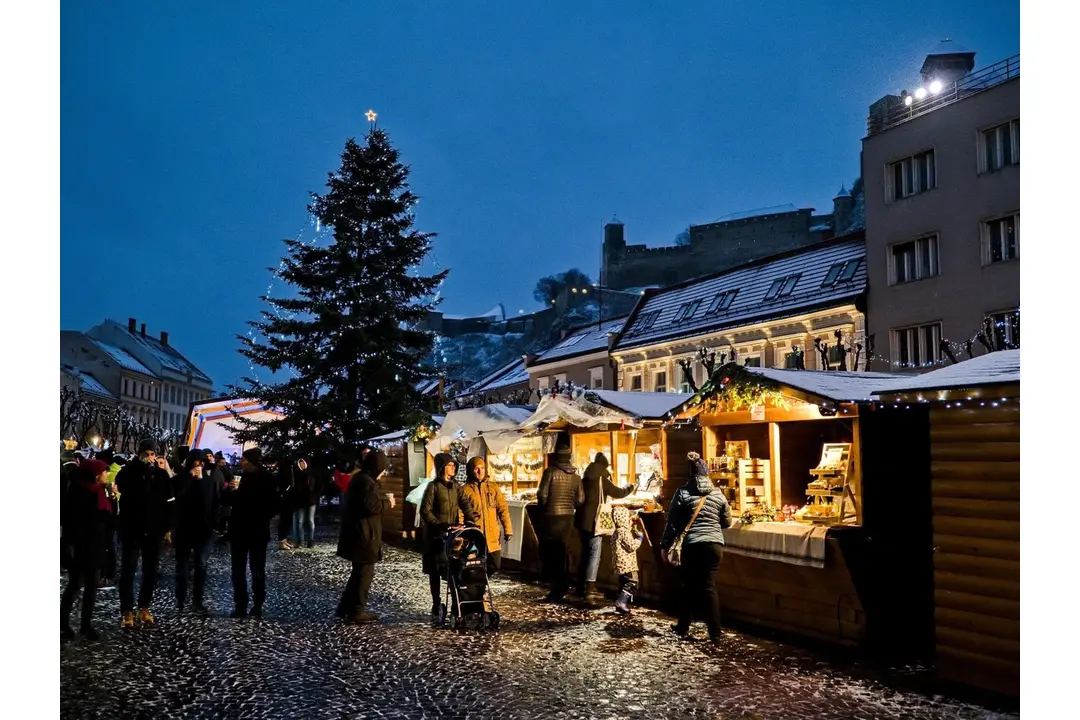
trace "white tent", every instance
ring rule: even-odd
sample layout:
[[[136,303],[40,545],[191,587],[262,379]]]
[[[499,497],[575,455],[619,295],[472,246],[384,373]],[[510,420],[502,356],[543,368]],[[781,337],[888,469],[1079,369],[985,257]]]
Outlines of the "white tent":
[[[468,447],[470,456],[483,454],[485,442],[489,451],[496,453],[503,452],[514,442],[525,435],[518,428],[532,413],[530,408],[495,403],[478,408],[468,408],[449,412],[444,419],[438,435],[428,441],[426,447],[428,452],[433,455],[445,451],[454,440],[459,440]]]
[[[562,394],[544,396],[534,413],[520,424],[523,430],[534,430],[541,425],[547,425],[560,420],[576,427],[587,428],[599,425],[618,424],[638,428],[642,426],[641,419],[632,413],[607,407],[588,400],[582,394],[572,399]]]
[[[284,416],[281,412],[265,408],[259,401],[243,398],[223,398],[194,404],[189,421],[186,443],[189,447],[219,451],[227,456],[231,455],[238,456],[247,447],[242,447],[232,439],[231,432],[238,424],[233,415],[233,411],[245,418],[256,422],[280,418]]]

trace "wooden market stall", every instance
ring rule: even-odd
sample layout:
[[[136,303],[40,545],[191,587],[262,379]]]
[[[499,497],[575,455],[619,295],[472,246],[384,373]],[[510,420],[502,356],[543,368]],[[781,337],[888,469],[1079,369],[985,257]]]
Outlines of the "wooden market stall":
[[[429,434],[433,429],[426,426],[414,431],[401,430],[364,441],[368,445],[381,450],[387,455],[389,466],[387,474],[380,482],[382,490],[394,494],[395,506],[383,514],[383,535],[385,539],[411,541],[417,538],[417,507],[406,501],[406,496],[424,478],[430,475],[430,462],[425,449],[425,443]]]
[[[891,386],[879,396],[885,403],[907,406],[919,404],[929,405],[931,474],[931,510],[933,541],[933,591],[934,666],[940,677],[990,691],[1019,696],[1020,670],[1020,350],[1007,350],[987,354]]]
[[[719,573],[721,606],[728,617],[798,635],[847,646],[883,646],[898,636],[887,628],[893,622],[886,598],[909,598],[923,591],[918,579],[905,571],[912,558],[892,552],[904,539],[901,533],[890,534],[888,520],[906,512],[902,508],[924,494],[928,468],[913,457],[908,464],[906,486],[891,488],[892,501],[871,492],[864,498],[864,485],[876,483],[883,458],[864,457],[868,437],[872,444],[902,428],[926,428],[918,413],[884,413],[873,401],[872,392],[898,378],[888,374],[765,369],[727,365],[717,370],[710,381],[679,412],[679,421],[695,421],[701,432],[702,453],[715,483],[726,492],[735,520],[725,534],[725,554]],[[909,550],[922,536],[910,526]],[[882,533],[871,532],[868,521],[878,517]],[[891,575],[874,566],[888,560]],[[906,573],[908,586],[899,580]]]
[[[608,457],[613,482],[620,487],[635,486],[635,492],[626,498],[611,501],[616,505],[624,505],[638,512],[646,531],[647,540],[639,550],[639,597],[658,599],[660,594],[659,554],[655,546],[663,533],[665,516],[657,499],[670,491],[668,456],[673,452],[682,454],[683,462],[676,462],[678,483],[685,481],[686,470],[685,453],[698,439],[691,431],[677,432],[663,429],[664,416],[691,396],[685,394],[626,392],[596,390],[575,398],[560,396],[545,398],[532,418],[523,425],[525,429],[542,430],[546,449],[553,452],[557,443],[570,446],[573,465],[581,475],[600,451]],[[543,518],[538,511],[534,493],[520,499],[529,522],[518,569],[529,574],[541,574],[538,544]],[[605,542],[597,582],[599,588],[614,591],[618,585],[611,558],[610,544]],[[570,568],[576,568],[580,552],[580,544],[575,532],[569,547]]]

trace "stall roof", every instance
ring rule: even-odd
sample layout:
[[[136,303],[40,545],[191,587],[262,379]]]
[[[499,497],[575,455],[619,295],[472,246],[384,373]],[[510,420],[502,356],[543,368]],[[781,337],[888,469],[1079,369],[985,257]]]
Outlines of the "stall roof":
[[[781,384],[835,402],[867,402],[873,400],[874,393],[881,388],[904,378],[901,374],[873,372],[856,372],[793,370],[747,367],[747,370]]]
[[[915,376],[906,376],[890,384],[880,385],[875,389],[875,394],[879,396],[921,390],[940,390],[1020,383],[1020,349],[993,352],[933,371]]]
[[[443,421],[439,434],[427,442],[427,451],[433,454],[441,451],[453,441],[459,432],[463,432],[466,438],[474,438],[484,432],[516,429],[533,414],[534,407],[528,406],[520,406],[495,403],[477,408],[468,408],[450,411]]]
[[[693,394],[657,392],[638,392],[599,390],[592,391],[604,404],[630,413],[643,419],[661,419],[670,411],[680,406],[692,397]]]

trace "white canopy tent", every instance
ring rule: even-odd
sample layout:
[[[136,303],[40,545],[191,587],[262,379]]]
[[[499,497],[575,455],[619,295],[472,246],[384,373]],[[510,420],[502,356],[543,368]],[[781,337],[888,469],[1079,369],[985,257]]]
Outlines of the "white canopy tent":
[[[510,445],[525,436],[520,426],[532,413],[531,408],[496,403],[477,408],[469,408],[448,412],[437,435],[426,443],[428,453],[434,455],[444,451],[457,439],[467,446],[470,455],[482,455],[486,444],[488,451],[496,453],[504,452]]]
[[[243,398],[222,398],[193,404],[186,437],[186,444],[191,448],[209,449],[215,452],[221,452],[226,456],[238,457],[248,446],[241,446],[232,439],[231,432],[238,426],[233,413],[256,422],[275,419],[285,416],[279,411],[265,408],[259,401]]]

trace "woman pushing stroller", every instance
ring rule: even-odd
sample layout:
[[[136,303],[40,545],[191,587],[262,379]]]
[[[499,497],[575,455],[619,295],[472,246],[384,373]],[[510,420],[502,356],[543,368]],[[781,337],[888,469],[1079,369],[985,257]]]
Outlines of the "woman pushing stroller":
[[[454,481],[457,471],[457,462],[447,453],[438,453],[434,459],[435,478],[426,487],[420,507],[420,515],[422,523],[423,571],[428,576],[432,600],[431,620],[434,625],[439,623],[442,600],[442,580],[446,575],[449,566],[444,544],[446,531],[462,523],[462,519],[476,525],[477,517],[472,504],[462,489]]]

